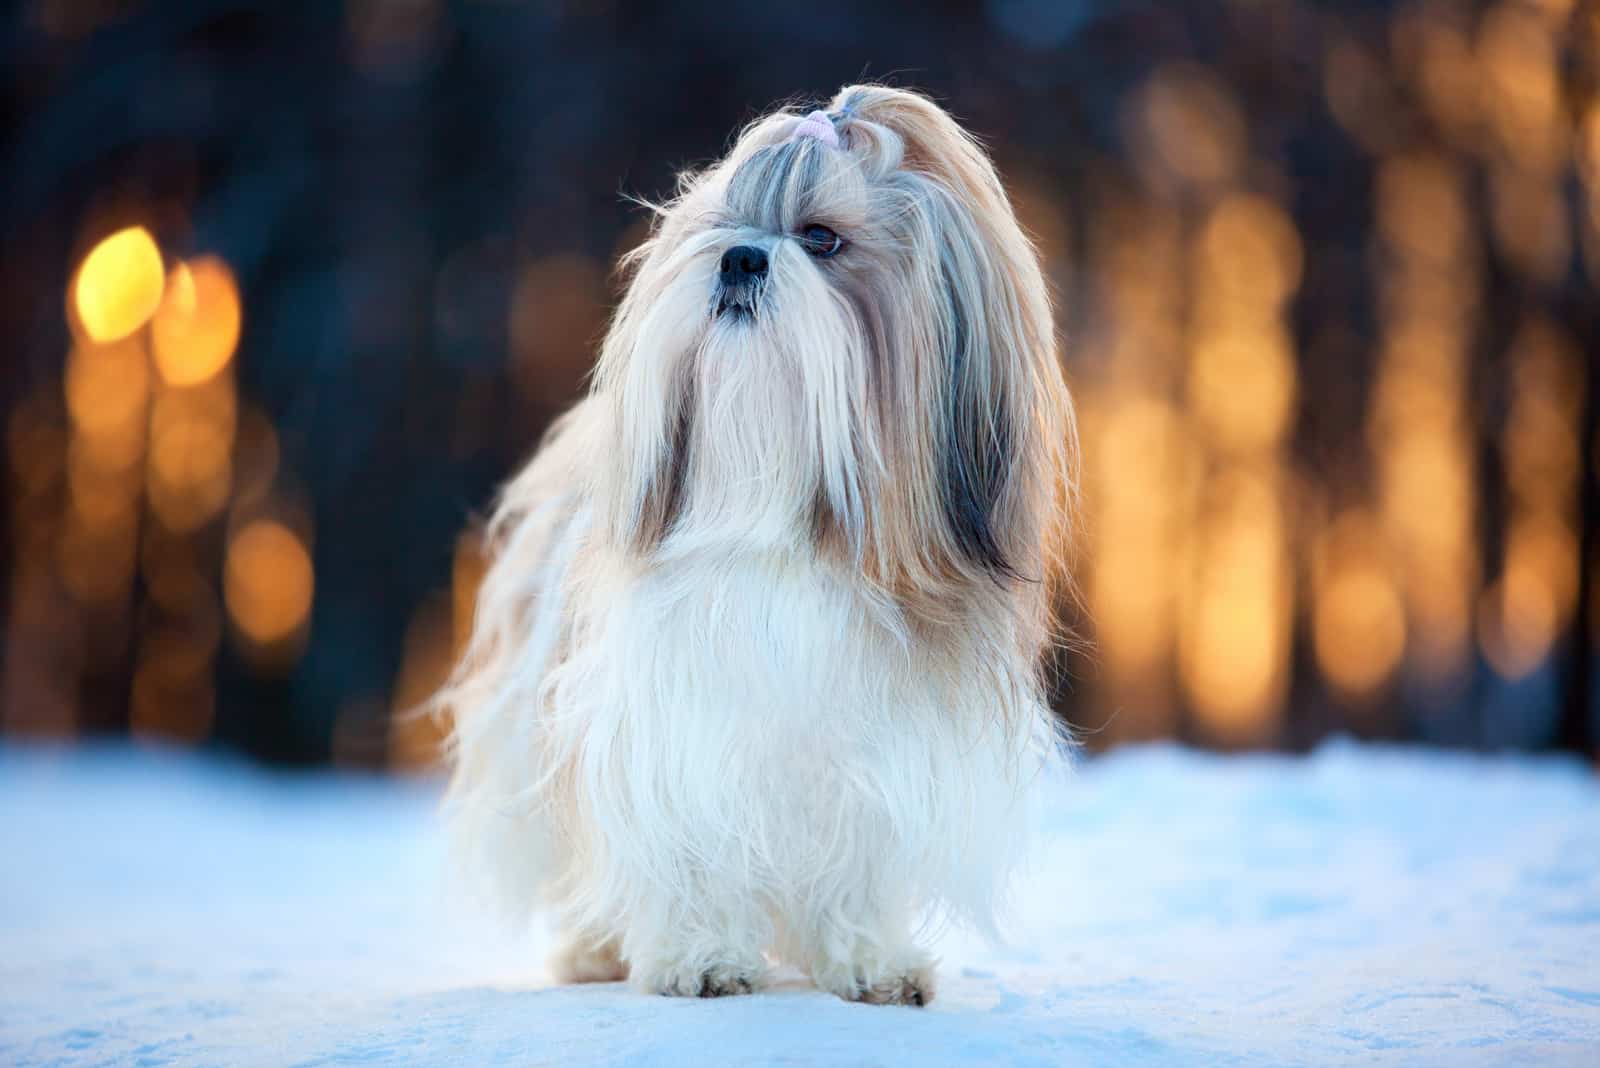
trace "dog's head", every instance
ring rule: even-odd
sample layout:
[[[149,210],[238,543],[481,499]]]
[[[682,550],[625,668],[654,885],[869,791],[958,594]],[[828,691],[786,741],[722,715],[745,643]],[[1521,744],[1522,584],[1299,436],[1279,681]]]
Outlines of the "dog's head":
[[[1057,360],[1048,293],[1035,254],[983,149],[951,117],[923,96],[877,85],[844,88],[824,112],[778,111],[748,126],[724,160],[682,179],[678,197],[662,207],[650,239],[630,258],[631,280],[605,343],[593,388],[615,417],[617,453],[599,461],[597,505],[604,534],[629,553],[672,553],[805,544],[855,565],[866,579],[901,601],[934,608],[964,586],[1006,587],[1053,578],[1071,501],[1074,419]]]

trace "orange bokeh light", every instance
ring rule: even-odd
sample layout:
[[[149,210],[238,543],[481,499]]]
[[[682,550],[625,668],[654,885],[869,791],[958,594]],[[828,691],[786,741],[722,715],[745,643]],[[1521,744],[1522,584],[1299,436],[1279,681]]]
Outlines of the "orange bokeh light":
[[[1279,714],[1288,653],[1288,613],[1292,595],[1287,576],[1287,549],[1275,472],[1238,469],[1221,474],[1213,483],[1212,498],[1201,517],[1201,526],[1190,549],[1193,554],[1188,587],[1185,591],[1179,651],[1181,677],[1202,723],[1217,740],[1237,744],[1259,742],[1269,735]]]
[[[1303,269],[1304,252],[1296,226],[1282,208],[1262,196],[1233,195],[1224,200],[1209,217],[1198,243],[1195,280],[1224,311],[1238,311],[1242,305],[1259,313],[1272,313],[1299,288]],[[1199,311],[1210,310],[1203,304]]]
[[[69,354],[64,382],[67,409],[76,430],[86,437],[97,439],[114,437],[120,441],[135,433],[142,440],[146,405],[149,393],[149,374],[142,339],[127,338],[119,342],[105,345],[81,344]]]
[[[1158,70],[1144,91],[1142,120],[1148,144],[1161,165],[1182,180],[1200,185],[1226,182],[1240,169],[1245,151],[1247,127],[1231,92],[1211,71],[1194,64],[1178,64]]]
[[[151,325],[155,364],[166,384],[179,387],[198,385],[215,377],[230,362],[239,340],[242,317],[240,295],[231,269],[218,257],[206,256],[176,266],[171,273],[166,294]]]
[[[1358,698],[1369,696],[1387,681],[1399,665],[1406,646],[1406,613],[1401,591],[1392,574],[1382,528],[1370,515],[1355,510],[1340,516],[1317,543],[1314,562],[1315,597],[1311,629],[1316,657],[1322,673],[1339,692]]]
[[[314,578],[310,555],[301,540],[281,522],[263,519],[251,522],[234,536],[228,548],[224,574],[224,596],[230,618],[246,638],[259,645],[271,645],[291,637],[308,619],[313,596]]]

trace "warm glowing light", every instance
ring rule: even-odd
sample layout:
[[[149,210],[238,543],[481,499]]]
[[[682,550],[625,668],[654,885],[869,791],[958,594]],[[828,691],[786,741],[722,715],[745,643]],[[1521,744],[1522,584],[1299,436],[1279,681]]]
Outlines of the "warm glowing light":
[[[1556,35],[1542,15],[1519,3],[1501,2],[1484,16],[1478,34],[1478,53],[1488,92],[1482,95],[1495,130],[1506,153],[1517,161],[1517,166],[1547,173],[1558,166],[1565,151]]]
[[[139,495],[140,485],[137,469],[108,468],[99,463],[99,459],[92,451],[75,446],[71,451],[68,463],[68,485],[73,509],[85,526],[93,528],[121,523],[131,517]]]
[[[164,281],[161,255],[151,235],[142,227],[131,227],[107,237],[93,248],[80,266],[73,288],[73,304],[78,319],[90,340],[100,343],[115,342],[135,332],[149,320],[161,302]]]
[[[1201,340],[1193,350],[1189,369],[1188,392],[1193,408],[1212,441],[1227,451],[1242,452],[1271,448],[1280,441],[1290,422],[1296,396],[1296,371],[1287,331],[1277,326],[1252,333]]]
[[[1417,257],[1430,266],[1448,267],[1465,247],[1471,224],[1459,172],[1451,162],[1437,155],[1420,153],[1392,158],[1381,167],[1378,180],[1378,223],[1380,231],[1399,253]]]
[[[1509,560],[1505,574],[1485,590],[1478,609],[1481,644],[1485,658],[1501,677],[1513,680],[1525,677],[1543,662],[1558,633],[1558,611],[1551,591],[1535,570],[1515,565]]]
[[[1169,490],[1174,490],[1182,472],[1187,442],[1181,413],[1169,402],[1147,395],[1115,399],[1095,422],[1095,448],[1089,452],[1090,471],[1103,493],[1117,493],[1117,508],[1135,509],[1126,515],[1129,527],[1149,529],[1170,512],[1173,494],[1138,488],[1150,480]],[[1125,486],[1130,492],[1118,493]]]
[[[1577,143],[1574,149],[1574,155],[1580,176],[1593,188],[1600,184],[1600,99],[1590,103],[1584,113],[1579,130]]]
[[[1474,436],[1466,404],[1468,355],[1478,294],[1474,232],[1462,168],[1452,159],[1430,151],[1391,156],[1378,171],[1377,227],[1386,247],[1380,297],[1385,321],[1382,353],[1366,434],[1376,462],[1382,528],[1404,596],[1408,624],[1407,651],[1416,677],[1438,690],[1458,684],[1467,659],[1480,565],[1476,545],[1476,473]]]
[[[1354,567],[1332,574],[1319,594],[1314,623],[1314,642],[1319,665],[1329,681],[1341,690],[1360,697],[1380,687],[1397,666],[1404,648],[1405,632],[1404,609],[1395,587],[1381,571]]]
[[[1471,606],[1478,569],[1472,529],[1474,498],[1470,453],[1462,430],[1418,428],[1418,432],[1394,436],[1379,455],[1385,526],[1397,548],[1410,611],[1417,621],[1415,647],[1422,671],[1433,680],[1442,681],[1460,669],[1469,630]]]
[[[1365,697],[1379,688],[1394,672],[1404,652],[1406,636],[1405,610],[1400,592],[1387,567],[1381,531],[1371,519],[1357,512],[1340,517],[1318,544],[1316,553],[1313,641],[1319,667],[1333,686],[1350,697]]]
[[[1180,666],[1183,682],[1205,727],[1221,740],[1240,743],[1262,740],[1277,719],[1287,657],[1289,590],[1284,532],[1277,494],[1270,476],[1239,470],[1224,475],[1214,482],[1214,502],[1207,508],[1194,548],[1195,557],[1186,596],[1180,645]]]
[[[223,261],[215,257],[203,257],[175,266],[168,282],[166,299],[162,302],[151,326],[155,364],[169,386],[191,386],[206,382],[218,374],[232,359],[241,331],[241,301],[233,274]]]
[[[1396,501],[1395,526],[1409,536],[1438,548],[1459,535],[1463,510],[1470,507],[1472,499],[1470,474],[1463,466],[1463,442],[1448,434],[1416,434],[1397,439],[1389,446],[1385,460],[1385,475],[1390,481]]]
[[[1548,590],[1555,609],[1558,623],[1565,624],[1575,610],[1578,588],[1579,544],[1576,532],[1564,519],[1546,512],[1530,512],[1519,516],[1512,526],[1507,539],[1508,570],[1520,570],[1534,576]]]
[[[1087,433],[1090,482],[1096,503],[1093,514],[1097,527],[1095,565],[1089,580],[1089,599],[1102,653],[1116,682],[1131,685],[1160,667],[1171,651],[1176,582],[1172,543],[1182,527],[1178,518],[1189,450],[1182,419],[1172,405],[1148,396],[1108,399],[1107,409],[1091,420]]]
[[[1104,359],[1112,376],[1148,382],[1148,374],[1169,365],[1181,344],[1181,325],[1177,314],[1182,297],[1184,259],[1181,220],[1175,213],[1146,205],[1134,206],[1114,201],[1097,211],[1090,227],[1100,274],[1108,280],[1105,312],[1112,327]]]
[[[1180,314],[1186,295],[1186,225],[1173,207],[1108,188],[1088,216],[1087,248],[1099,286],[1101,326],[1079,338],[1078,354],[1086,366],[1103,368],[1104,379],[1080,392],[1085,467],[1084,484],[1093,556],[1084,584],[1089,616],[1093,622],[1103,708],[1110,710],[1099,738],[1110,741],[1162,737],[1176,728],[1178,709],[1173,655],[1193,492],[1205,458],[1188,420],[1178,404],[1185,325]]]
[[[1578,478],[1579,445],[1576,428],[1562,420],[1557,406],[1530,400],[1515,406],[1504,436],[1507,485],[1516,501],[1530,509],[1563,512],[1572,506]]]
[[[1417,17],[1415,24],[1421,35],[1421,53],[1418,73],[1424,100],[1435,119],[1458,138],[1465,138],[1478,115],[1481,75],[1469,42],[1460,28],[1430,11]]]
[[[272,645],[293,636],[308,620],[315,582],[309,553],[298,537],[284,525],[272,520],[255,520],[239,531],[229,544],[224,572],[224,597],[231,620],[249,640],[260,645]]]
[[[1224,85],[1203,67],[1187,65],[1164,68],[1156,73],[1143,95],[1143,122],[1147,140],[1162,165],[1181,179],[1198,184],[1216,184],[1230,179],[1239,170],[1245,149],[1246,127],[1236,103]]]
[[[157,395],[150,418],[150,447],[147,488],[151,509],[171,531],[190,532],[216,517],[227,503],[232,486],[233,439],[238,417],[237,397],[231,374],[221,374],[196,387],[162,389]]]
[[[225,437],[232,441],[238,418],[238,401],[236,387],[230,375],[221,375],[198,386],[180,389],[166,388],[156,392],[150,418],[151,436],[158,437],[171,427],[202,421],[216,426]]]
[[[172,530],[182,532],[192,531],[220,514],[228,498],[232,474],[228,441],[214,424],[196,421],[177,424],[157,435],[152,445],[147,481],[147,490],[152,511]]]
[[[1556,181],[1536,173],[1507,168],[1497,171],[1493,184],[1492,216],[1497,244],[1517,267],[1531,277],[1547,282],[1558,281],[1570,262],[1572,245],[1572,225],[1568,215],[1565,192]]]
[[[1242,304],[1270,313],[1299,288],[1304,254],[1297,230],[1284,210],[1264,197],[1237,195],[1228,197],[1211,215],[1200,238],[1196,279],[1207,291],[1207,295],[1225,304],[1230,310]]]
[[[207,421],[194,420],[181,422],[164,429],[153,442],[150,461],[153,476],[175,488],[189,488],[207,484],[226,474],[231,443],[223,428]]]
[[[1578,576],[1581,547],[1576,525],[1579,505],[1582,398],[1585,392],[1586,363],[1575,342],[1554,324],[1537,317],[1522,325],[1511,347],[1511,403],[1502,442],[1511,515],[1505,542],[1503,572],[1479,603],[1480,634],[1485,657],[1500,675],[1512,679],[1523,677],[1543,663],[1578,608]]]
[[[149,372],[142,339],[128,338],[108,345],[83,344],[74,348],[68,358],[64,386],[67,408],[77,432],[90,437],[136,437],[142,441],[145,413],[149,392]]]

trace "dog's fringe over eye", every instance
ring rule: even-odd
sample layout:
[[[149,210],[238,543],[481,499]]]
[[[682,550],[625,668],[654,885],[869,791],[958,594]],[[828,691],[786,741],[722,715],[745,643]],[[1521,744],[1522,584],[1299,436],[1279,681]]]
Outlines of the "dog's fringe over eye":
[[[806,252],[816,258],[829,258],[841,251],[845,243],[843,238],[830,228],[819,224],[812,224],[802,229],[798,236]]]

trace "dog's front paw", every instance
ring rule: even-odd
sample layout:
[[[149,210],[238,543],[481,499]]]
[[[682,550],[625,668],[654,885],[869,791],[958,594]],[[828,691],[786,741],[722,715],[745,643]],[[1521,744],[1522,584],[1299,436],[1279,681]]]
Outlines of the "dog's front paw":
[[[819,987],[845,1000],[872,1004],[923,1007],[933,1000],[937,988],[935,963],[921,957],[901,964],[884,968],[839,963],[814,970],[813,979]]]
[[[756,993],[765,983],[764,968],[734,963],[720,963],[707,966],[683,964],[653,970],[644,974],[636,968],[634,982],[647,991],[665,996],[709,998]]]
[[[881,978],[873,982],[858,985],[858,1000],[868,1003],[923,1007],[932,1001],[936,993],[936,975],[932,966],[928,965],[903,974]]]

